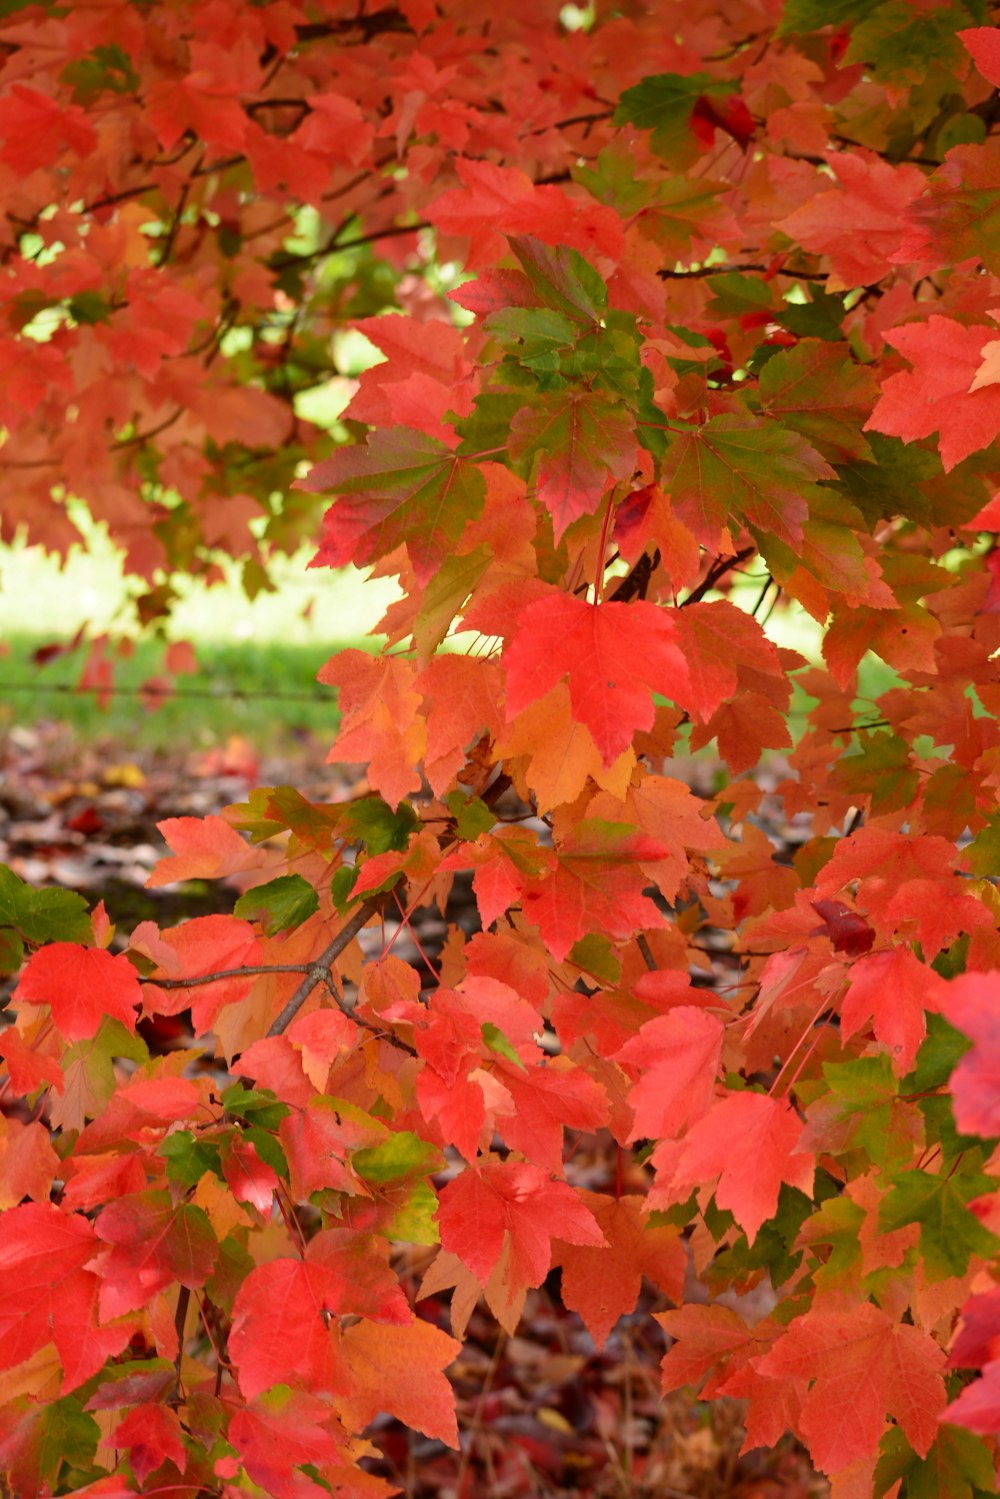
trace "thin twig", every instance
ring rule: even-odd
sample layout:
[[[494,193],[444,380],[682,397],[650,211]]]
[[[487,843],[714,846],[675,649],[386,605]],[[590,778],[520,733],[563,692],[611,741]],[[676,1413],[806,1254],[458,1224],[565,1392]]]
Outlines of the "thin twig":
[[[175,1329],[178,1340],[178,1348],[174,1363],[175,1371],[175,1379],[173,1391],[167,1401],[167,1405],[175,1405],[179,1403],[181,1398],[181,1369],[184,1347],[184,1332],[191,1292],[187,1286],[181,1286],[179,1291],[175,1317]]]
[[[170,979],[159,978],[155,976],[140,976],[140,982],[152,984],[162,989],[181,989],[202,986],[224,979],[245,977],[279,973],[297,973],[306,974],[313,970],[316,964],[296,964],[268,965],[253,965],[217,971],[202,975]]]
[[[747,547],[730,556],[718,558],[709,569],[704,580],[688,594],[679,607],[685,607],[702,599],[727,572],[754,555],[756,547]]]
[[[639,933],[636,938],[636,944],[646,964],[647,968],[651,971],[657,971],[657,964],[647,939],[644,934]]]

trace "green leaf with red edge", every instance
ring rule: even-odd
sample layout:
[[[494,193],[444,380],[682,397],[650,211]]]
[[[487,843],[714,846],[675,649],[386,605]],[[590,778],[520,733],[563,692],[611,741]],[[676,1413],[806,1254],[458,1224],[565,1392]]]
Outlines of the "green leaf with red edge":
[[[32,1495],[59,1487],[63,1471],[86,1471],[92,1467],[101,1435],[100,1428],[92,1416],[84,1412],[76,1395],[46,1402],[28,1395],[22,1395],[0,1408],[0,1462],[13,1492],[19,1495]],[[109,1499],[126,1499],[127,1493],[135,1491],[122,1485],[109,1493]]]
[[[555,309],[583,327],[598,326],[608,306],[607,287],[600,275],[579,253],[561,245],[547,245],[532,235],[510,235],[507,241],[521,265],[534,300]]]
[[[700,154],[700,146],[692,126],[692,117],[700,100],[726,99],[735,91],[736,85],[706,72],[683,74],[665,72],[648,76],[621,94],[615,117],[617,124],[632,123],[637,129],[651,131],[650,146],[654,152],[670,162],[673,170],[685,167]]]
[[[669,696],[688,692],[688,669],[678,641],[677,627],[669,613],[647,602],[590,604],[583,600],[555,592],[526,607],[504,651],[503,662],[507,676],[507,715],[509,719],[552,689],[561,680],[568,677],[572,716],[589,729],[608,767],[630,743],[637,729],[650,729],[654,718],[653,692]]]
[[[836,473],[804,436],[776,422],[757,419],[742,413],[726,413],[674,435],[663,468],[663,484],[671,493],[673,511],[707,549],[715,553],[735,520],[793,547],[801,541],[811,498],[820,499],[819,481],[834,478]]]
[[[566,529],[582,516],[594,514],[602,502],[610,480],[625,481],[636,468],[637,443],[632,416],[623,405],[598,392],[571,389],[563,392],[542,392],[534,404],[522,406],[511,423],[510,456],[533,476],[538,497],[552,518],[555,541],[560,541]]]
[[[110,1016],[121,1021],[129,1031],[135,1031],[137,1007],[142,1003],[142,991],[135,968],[123,954],[113,955],[104,949],[83,947],[73,943],[55,942],[33,954],[21,975],[14,998],[26,1003],[49,1006],[54,1026],[67,1041],[83,1040],[94,1036],[105,1017]]]
[[[767,361],[760,373],[758,391],[762,410],[805,438],[832,464],[869,458],[872,450],[860,431],[878,396],[878,386],[870,367],[847,360],[843,346],[817,339],[803,339],[793,348],[780,351]]]
[[[297,486],[311,493],[336,492],[337,498],[325,517],[323,539],[311,566],[340,567],[351,561],[359,566],[379,559],[404,542],[419,581],[426,582],[454,550],[468,520],[481,514],[485,498],[485,479],[475,463],[458,455],[437,439],[408,428],[375,429],[363,447],[344,447],[314,468]]]

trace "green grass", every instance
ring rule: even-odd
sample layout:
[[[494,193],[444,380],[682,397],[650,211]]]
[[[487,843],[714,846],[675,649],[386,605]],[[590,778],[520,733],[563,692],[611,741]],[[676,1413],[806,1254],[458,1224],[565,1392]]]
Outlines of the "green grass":
[[[85,622],[91,636],[106,631],[114,637],[135,632],[128,590],[118,558],[99,529],[91,528],[88,553],[76,549],[63,569],[36,548],[0,548],[0,731],[49,719],[67,723],[79,737],[158,749],[206,748],[238,733],[260,750],[276,749],[308,734],[329,746],[337,729],[336,694],[315,681],[317,671],[335,651],[349,645],[376,647],[377,638],[369,635],[397,591],[393,583],[368,579],[355,570],[307,569],[308,551],[276,563],[277,591],[248,601],[235,576],[212,589],[191,585],[172,616],[169,636],[193,642],[199,661],[199,673],[177,678],[177,693],[152,712],[137,691],[145,680],[163,673],[164,642],[138,636],[132,656],[116,662],[116,693],[104,710],[93,695],[71,692],[84,665],[82,651],[37,666],[31,658],[36,647],[67,639]],[[768,634],[814,661],[819,660],[822,630],[799,609],[782,607],[769,618]],[[860,691],[871,700],[898,682],[894,671],[870,656],[860,665]],[[794,740],[800,738],[811,701],[796,688],[789,720]],[[737,578],[733,600],[750,609],[760,592],[760,577]],[[857,703],[858,716],[871,714],[871,703]]]
[[[245,643],[207,642],[197,645],[200,671],[176,679],[177,692],[151,711],[138,690],[143,682],[162,673],[163,647],[155,642],[138,642],[131,657],[116,663],[114,682],[118,690],[103,710],[93,694],[70,691],[79,677],[82,663],[79,654],[61,657],[40,667],[31,660],[34,649],[52,638],[9,636],[0,665],[0,732],[46,720],[65,722],[84,740],[104,739],[153,749],[206,748],[239,734],[259,749],[276,749],[308,734],[328,746],[335,736],[338,720],[334,691],[316,682],[316,673],[333,652],[330,645],[254,641]]]
[[[45,720],[65,721],[79,736],[159,749],[203,748],[241,734],[258,749],[276,748],[306,733],[328,746],[336,732],[335,692],[316,683],[316,672],[337,650],[349,645],[375,648],[376,640],[367,638],[398,591],[392,583],[368,579],[356,570],[307,569],[309,551],[273,564],[278,590],[247,599],[235,575],[213,588],[190,584],[170,620],[169,637],[193,643],[201,669],[176,680],[177,693],[152,712],[137,691],[146,679],[162,675],[165,642],[139,635],[120,561],[101,530],[90,527],[88,552],[75,548],[64,568],[36,548],[0,547],[0,731]],[[114,682],[118,690],[104,710],[93,695],[70,692],[84,667],[84,650],[38,665],[31,658],[37,647],[68,641],[85,623],[89,639],[105,632],[114,639],[135,637],[132,656],[116,660]]]

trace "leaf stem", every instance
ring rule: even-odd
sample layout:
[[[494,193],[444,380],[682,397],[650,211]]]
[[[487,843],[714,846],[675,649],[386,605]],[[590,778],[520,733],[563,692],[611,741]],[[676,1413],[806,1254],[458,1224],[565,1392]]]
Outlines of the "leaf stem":
[[[594,596],[595,606],[600,604],[601,598],[605,560],[607,539],[611,517],[613,512],[617,485],[609,491],[601,532],[595,573]]]

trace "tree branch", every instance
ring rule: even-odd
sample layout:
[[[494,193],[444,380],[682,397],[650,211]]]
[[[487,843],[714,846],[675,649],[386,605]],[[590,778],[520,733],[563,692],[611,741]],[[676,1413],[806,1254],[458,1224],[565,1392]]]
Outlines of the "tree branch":
[[[225,979],[282,974],[302,974],[302,979],[268,1030],[267,1036],[272,1037],[283,1033],[318,983],[324,983],[342,1012],[359,1027],[366,1029],[413,1055],[412,1047],[357,1014],[355,1010],[346,1006],[333,984],[330,973],[331,966],[369,920],[381,908],[382,896],[376,895],[363,903],[337,935],[318,957],[307,963],[290,964],[248,965],[182,978],[159,978],[154,975],[140,976],[140,982],[168,990],[180,990],[200,987]]]
[[[364,902],[354,915],[316,960],[309,965],[305,976],[270,1027],[267,1033],[269,1037],[281,1034],[294,1018],[318,982],[324,982],[331,965],[377,911],[381,903],[380,897],[374,897]],[[351,1011],[343,1011],[358,1023],[371,1028]],[[344,1008],[338,997],[338,1004]]]
[[[756,553],[756,547],[747,547],[730,556],[719,558],[711,566],[703,581],[690,592],[679,607],[685,607],[702,599],[726,573]]]

